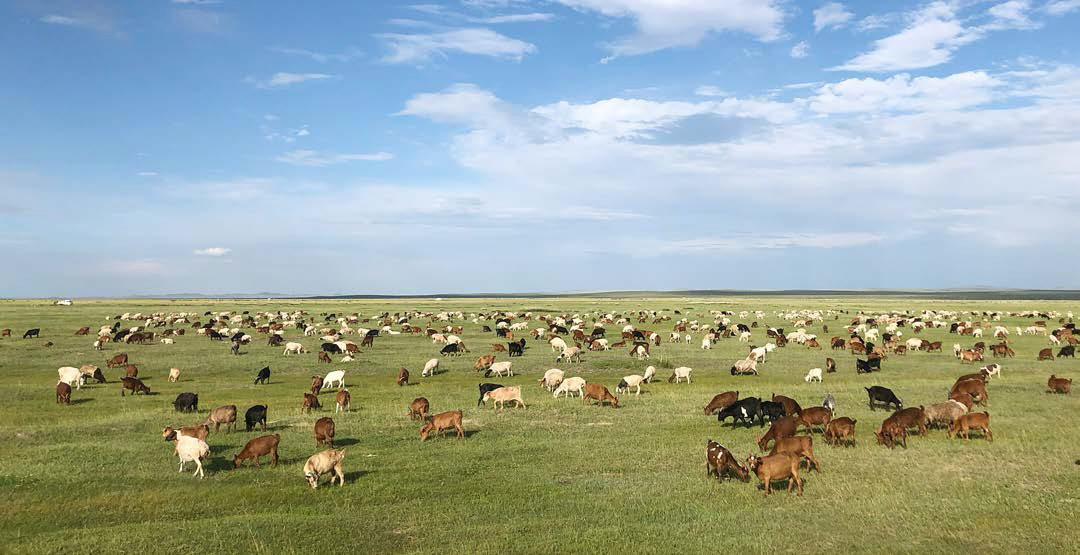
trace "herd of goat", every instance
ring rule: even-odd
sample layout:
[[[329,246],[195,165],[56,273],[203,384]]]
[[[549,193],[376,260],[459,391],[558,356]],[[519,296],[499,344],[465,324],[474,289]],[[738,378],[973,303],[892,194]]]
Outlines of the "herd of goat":
[[[172,344],[189,329],[192,335],[230,343],[233,355],[260,334],[269,346],[282,347],[284,356],[301,355],[309,351],[300,341],[287,341],[286,333],[320,338],[319,361],[330,364],[337,355],[346,363],[380,337],[406,334],[427,336],[445,358],[470,352],[460,337],[465,321],[503,341],[491,345],[492,354],[481,355],[472,367],[485,376],[514,377],[513,358],[523,356],[529,344],[524,336],[548,343],[556,362],[580,362],[584,352],[627,348],[629,356],[646,361],[663,341],[661,333],[643,327],[671,326],[668,342],[691,343],[691,333],[700,334],[702,350],[728,337],[747,343],[747,355],[729,368],[732,375],[758,375],[758,366],[777,349],[793,344],[822,350],[821,341],[806,329],[815,324],[828,334],[829,322],[844,334],[829,339],[830,348],[855,354],[855,369],[859,374],[877,372],[888,355],[903,356],[912,351],[942,352],[942,342],[913,338],[901,340],[906,330],[915,335],[928,328],[946,328],[959,338],[993,338],[993,342],[978,341],[966,348],[956,342],[952,353],[961,364],[983,362],[985,353],[1001,359],[1016,356],[1010,345],[1011,334],[1044,335],[1062,357],[1073,357],[1080,333],[1075,332],[1071,313],[1041,312],[1007,313],[1012,317],[1039,319],[1026,328],[995,325],[1004,314],[992,312],[946,312],[855,314],[846,326],[838,322],[844,311],[778,311],[775,316],[797,328],[789,333],[782,328],[766,328],[766,345],[749,344],[764,312],[712,311],[703,322],[683,315],[678,310],[561,315],[525,313],[402,312],[375,316],[321,314],[321,322],[305,311],[283,312],[127,313],[107,318],[113,322],[99,328],[93,348],[103,350],[107,344]],[[745,479],[755,473],[769,495],[774,481],[785,481],[802,494],[801,466],[821,471],[813,450],[813,433],[818,430],[830,446],[855,446],[856,419],[835,415],[835,398],[827,394],[820,406],[802,407],[791,397],[773,394],[770,398],[740,397],[738,390],[715,394],[703,412],[736,425],[768,427],[756,442],[763,454],[740,459],[722,445],[710,439],[706,446],[707,475]],[[909,430],[925,436],[931,427],[943,427],[949,437],[970,438],[973,431],[992,442],[989,412],[972,412],[973,406],[989,404],[988,383],[1003,372],[1000,364],[994,362],[955,379],[945,402],[908,407],[891,389],[876,385],[865,388],[870,410],[881,408],[891,411],[874,433],[878,445],[906,447]],[[235,404],[213,408],[202,422],[191,426],[163,428],[163,439],[173,442],[181,473],[188,462],[194,463],[196,476],[204,477],[203,462],[211,451],[206,441],[211,428],[235,430],[239,412]],[[329,447],[307,458],[302,473],[313,489],[327,473],[332,484],[344,485],[343,462],[346,450],[334,448],[335,424],[331,416],[317,419],[313,432],[318,447]],[[605,386],[553,367],[537,381],[555,397],[578,395],[582,400],[617,408],[620,399]],[[408,417],[422,421],[420,441],[451,432],[464,439],[463,412],[457,409],[432,415],[428,399],[419,396],[409,406]],[[310,390],[302,393],[301,411],[321,409],[320,392],[334,391],[335,413],[349,411],[351,399],[343,369],[313,376]],[[55,402],[69,405],[73,388],[78,391],[88,381],[108,383],[100,366],[60,367]],[[478,384],[478,407],[490,401],[498,412],[508,405],[526,408],[521,386],[486,382]],[[280,434],[252,438],[234,458],[236,468],[251,459],[257,468],[265,455],[276,467]],[[107,358],[104,366],[122,370],[120,395],[151,393],[125,352]],[[615,393],[640,394],[642,384],[653,383],[657,367],[649,365],[643,373],[624,376],[615,387]],[[267,405],[255,404],[244,411],[245,431],[267,430]],[[172,403],[176,412],[198,413],[198,394],[182,391]],[[817,381],[838,369],[834,358],[827,357],[823,368],[810,368],[804,380]],[[1070,394],[1072,380],[1051,375],[1047,382],[1048,392]],[[692,368],[674,367],[668,382],[691,384]],[[440,358],[432,358],[423,366],[422,378],[440,372]],[[254,384],[270,383],[270,367],[263,367],[255,375]],[[403,367],[394,379],[399,386],[410,383],[410,372]],[[1039,351],[1036,360],[1055,359],[1052,348]],[[618,342],[607,339],[610,326],[620,329]],[[40,338],[40,328],[24,332],[23,339]],[[168,381],[176,383],[181,369],[171,368]],[[90,327],[82,327],[75,335],[90,335]],[[496,354],[505,352],[509,360],[497,361]],[[1046,322],[1055,321],[1061,326],[1049,329]],[[756,319],[749,325],[734,321]],[[424,327],[410,323],[424,319]]]

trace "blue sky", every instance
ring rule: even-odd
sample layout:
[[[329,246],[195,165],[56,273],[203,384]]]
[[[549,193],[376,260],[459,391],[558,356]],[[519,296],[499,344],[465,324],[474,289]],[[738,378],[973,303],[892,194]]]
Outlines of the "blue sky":
[[[219,293],[268,291],[293,294],[477,292],[713,288],[793,288],[1080,287],[1073,239],[1080,230],[1080,0],[889,2],[802,2],[770,0],[455,0],[438,3],[193,1],[13,1],[0,4],[0,252],[0,296],[81,296],[184,292]]]

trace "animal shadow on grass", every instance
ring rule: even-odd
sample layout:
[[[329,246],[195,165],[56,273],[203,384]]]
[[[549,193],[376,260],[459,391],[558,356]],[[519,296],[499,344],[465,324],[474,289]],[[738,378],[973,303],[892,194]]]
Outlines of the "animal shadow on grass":
[[[788,484],[795,482],[791,479],[787,480],[773,480],[771,486],[772,493],[787,493]],[[808,480],[801,470],[800,472],[800,478],[804,487],[808,484]],[[760,480],[757,486],[757,490],[763,492],[765,491],[765,483]],[[798,486],[793,486],[791,493],[795,495],[798,491]]]
[[[357,470],[359,471],[345,472],[345,482],[351,483],[356,481],[371,473],[374,471],[361,470]]]
[[[71,399],[70,402],[71,405],[77,405],[85,403],[91,402],[94,400],[91,398],[79,398],[77,399]]]
[[[335,439],[334,443],[336,449],[338,449],[358,444],[359,440],[352,438],[342,438],[338,439]]]

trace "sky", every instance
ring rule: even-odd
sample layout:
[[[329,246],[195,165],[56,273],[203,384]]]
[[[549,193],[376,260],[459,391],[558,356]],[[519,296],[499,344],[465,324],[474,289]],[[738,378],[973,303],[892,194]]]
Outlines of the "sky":
[[[684,289],[802,289],[991,287],[1080,288],[1080,258],[1074,245],[1080,221],[1080,0],[825,2],[782,0],[453,0],[415,4],[377,0],[308,3],[228,0],[7,0],[0,7],[0,297],[113,296],[178,293],[389,294]]]

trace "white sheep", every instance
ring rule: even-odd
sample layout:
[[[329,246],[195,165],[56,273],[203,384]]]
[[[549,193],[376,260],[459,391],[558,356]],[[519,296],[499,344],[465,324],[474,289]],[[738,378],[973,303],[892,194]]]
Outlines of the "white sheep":
[[[328,372],[323,379],[323,389],[330,387],[332,383],[336,383],[337,387],[344,388],[345,386],[344,379],[345,371],[340,370]]]
[[[688,367],[678,367],[673,370],[673,374],[669,378],[668,382],[680,383],[681,379],[685,378],[687,383],[690,384],[691,382],[690,376],[692,369]]]
[[[174,441],[175,445],[174,453],[178,456],[180,463],[178,472],[183,472],[186,462],[191,461],[195,462],[196,469],[192,476],[205,477],[202,462],[209,454],[210,450],[208,444],[203,440],[193,437],[177,434]]]
[[[422,371],[422,377],[432,376],[438,371],[439,365],[439,359],[435,358],[431,358],[425,365]]]
[[[172,383],[175,383],[179,378],[181,372],[179,368],[170,368],[168,380]]]
[[[655,375],[656,371],[655,367],[650,365],[646,368],[644,373],[643,380],[646,383],[650,383]]]
[[[166,345],[171,345],[175,343],[174,339],[170,338],[162,338],[160,341],[161,344]]]
[[[1059,345],[1062,343],[1061,342],[1056,336],[1052,335],[1048,335],[1049,342],[1053,345]]]
[[[741,332],[739,336],[738,341],[743,342],[749,342],[752,336],[751,332],[747,331],[743,331],[745,332]]]
[[[569,347],[562,351],[556,359],[556,363],[562,360],[572,361],[576,358],[580,363],[581,359],[581,349],[576,346],[572,347]]]
[[[341,358],[340,362],[344,363],[351,362],[355,360],[352,356],[348,355],[346,355]]]
[[[630,387],[635,387],[636,389],[635,395],[640,395],[641,389],[640,385],[644,382],[644,377],[640,375],[632,375],[624,376],[617,386],[616,389],[616,393],[620,393],[624,390],[628,391]]]
[[[553,352],[557,352],[562,353],[567,349],[567,344],[562,338],[558,337],[552,337],[549,341]]]
[[[808,383],[816,379],[820,383],[822,380],[822,368],[814,368],[810,369],[804,379]]]
[[[543,377],[539,381],[540,385],[544,387],[549,391],[552,391],[562,383],[564,379],[564,370],[552,368],[546,371]]]
[[[704,350],[710,350],[711,348],[711,342],[709,336],[704,336],[701,342],[701,349]]]
[[[576,391],[582,397],[586,380],[580,377],[571,377],[562,381],[553,393],[553,397],[557,399],[560,393],[564,393],[567,397],[572,396],[570,393]]]
[[[491,364],[488,370],[491,374],[498,376],[513,376],[512,366],[512,362],[508,361],[502,361]]]
[[[283,355],[294,354],[299,354],[307,352],[307,351],[302,344],[295,342],[287,342],[284,348]]]
[[[78,368],[70,367],[62,367],[58,369],[59,380],[58,383],[62,382],[80,389],[84,382],[84,375]]]
[[[647,349],[643,345],[639,345],[633,348],[631,355],[635,356],[639,359],[649,359],[650,357]]]
[[[691,344],[692,340],[692,339],[691,335],[687,334],[684,337],[684,343],[687,344]]]

